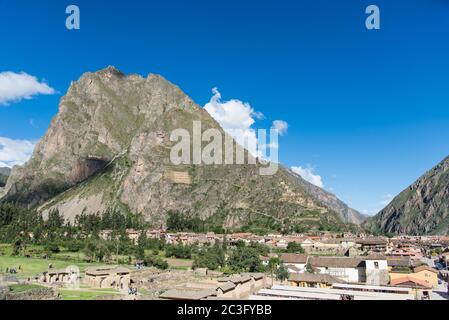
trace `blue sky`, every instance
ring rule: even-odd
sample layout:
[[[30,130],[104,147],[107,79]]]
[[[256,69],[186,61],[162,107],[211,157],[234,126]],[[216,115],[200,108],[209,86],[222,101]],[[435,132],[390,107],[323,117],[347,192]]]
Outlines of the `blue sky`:
[[[357,210],[373,213],[382,207],[391,195],[395,195],[449,154],[449,1],[445,0],[372,0],[236,1],[185,0],[181,1],[152,1],[132,0],[122,1],[88,0],[56,1],[0,0],[0,72],[25,72],[47,83],[56,93],[8,103],[0,107],[0,139],[36,141],[44,134],[57,110],[59,100],[72,81],[78,79],[83,72],[97,70],[112,64],[126,73],[158,73],[179,86],[200,105],[205,106],[212,97],[212,88],[218,87],[224,101],[235,99],[249,103],[254,110],[264,114],[265,119],[256,121],[255,128],[267,128],[277,119],[288,121],[288,133],[280,138],[280,161],[287,166],[300,166],[320,176],[325,187]],[[81,30],[70,31],[65,28],[65,7],[70,4],[79,5],[81,12]],[[381,12],[381,30],[368,31],[365,27],[365,8],[371,4],[379,5]]]

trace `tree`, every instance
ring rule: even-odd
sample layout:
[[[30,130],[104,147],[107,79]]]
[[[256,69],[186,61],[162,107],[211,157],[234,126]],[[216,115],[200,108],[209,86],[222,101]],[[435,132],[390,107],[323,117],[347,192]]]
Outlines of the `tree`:
[[[217,270],[225,265],[225,254],[223,248],[217,244],[211,247],[205,248],[195,255],[194,259],[193,268],[207,268],[211,270]]]
[[[244,241],[240,239],[235,243],[235,246],[238,248],[245,247],[246,245]]]
[[[277,257],[273,257],[269,259],[268,266],[271,275],[272,283],[272,287],[273,285],[273,275],[277,270],[281,264],[281,260]]]
[[[23,253],[26,247],[26,246],[22,238],[23,237],[17,236],[12,245],[13,249],[12,255],[15,256],[19,255]]]
[[[5,204],[0,204],[0,227],[5,226],[11,224],[14,218],[20,209],[15,205],[8,203],[3,203]]]
[[[309,273],[314,274],[315,272],[315,271],[312,265],[311,264],[307,264],[305,267],[307,273]]]
[[[289,272],[287,267],[283,264],[281,264],[278,268],[276,272],[276,278],[282,282],[288,279],[289,277]]]
[[[258,253],[259,255],[263,256],[267,256],[270,252],[270,248],[266,245],[261,243],[255,242],[251,242],[250,247],[255,249]]]
[[[187,231],[198,232],[204,232],[206,228],[205,227],[205,222],[198,217],[189,217],[177,211],[171,210],[167,212],[168,217],[167,220],[167,226],[168,230],[175,232]]]
[[[296,242],[289,242],[286,249],[286,252],[291,253],[304,253],[304,249],[302,248],[301,244],[300,244]]]
[[[168,216],[167,221],[167,226],[168,230],[173,231],[182,231],[184,227],[184,220],[182,216],[179,212],[170,210],[170,211],[167,212]]]
[[[105,260],[106,258],[110,257],[110,249],[106,241],[99,239],[90,239],[87,243],[84,249],[84,251],[85,255],[93,261],[97,261],[101,262]]]
[[[222,250],[226,253],[228,249],[228,243],[227,234],[225,233],[223,237],[222,248]]]
[[[64,221],[64,217],[60,214],[58,210],[53,210],[49,212],[48,218],[46,222],[46,228],[48,232],[48,238],[52,241],[56,240],[57,239],[62,238],[63,232]]]
[[[232,271],[237,272],[258,272],[263,271],[263,266],[258,253],[254,248],[248,247],[237,247],[230,256],[228,260],[228,264]]]
[[[190,246],[184,245],[170,245],[165,248],[166,257],[173,257],[181,259],[190,259],[192,255],[192,249]]]
[[[136,248],[136,259],[139,260],[143,260],[145,257],[145,250],[147,242],[147,240],[146,233],[142,230],[141,234],[139,235],[138,242]]]

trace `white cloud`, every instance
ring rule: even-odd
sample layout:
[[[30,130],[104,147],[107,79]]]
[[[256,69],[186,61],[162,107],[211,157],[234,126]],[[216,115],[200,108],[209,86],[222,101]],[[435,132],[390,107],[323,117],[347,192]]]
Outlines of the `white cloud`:
[[[281,136],[287,133],[288,128],[288,124],[286,121],[280,120],[275,120],[273,123],[272,128],[277,130]]]
[[[212,89],[213,94],[214,94],[209,103],[205,105],[204,109],[219,123],[221,127],[241,145],[246,147],[253,155],[257,156],[257,138],[256,131],[251,127],[256,121],[255,119],[263,119],[263,114],[254,110],[249,104],[236,99],[232,99],[228,101],[221,101],[221,95],[217,88]]]
[[[325,188],[323,183],[322,178],[320,175],[315,174],[314,169],[309,167],[308,168],[304,168],[300,166],[295,167],[294,165],[292,168],[291,166],[291,170],[299,175],[305,180],[321,188]]]
[[[207,103],[204,107],[209,113],[225,130],[232,129],[248,130],[255,122],[254,118],[259,119],[264,116],[261,113],[255,112],[249,103],[245,103],[239,100],[235,99],[223,102],[221,100],[221,95],[217,88],[212,89],[213,95],[209,103]]]
[[[364,209],[365,210],[361,210],[361,213],[368,216],[373,216],[377,214],[381,209],[376,209],[372,210]]]
[[[21,73],[16,73],[8,71],[6,72],[0,72],[0,105],[6,105],[12,102],[17,102],[23,99],[31,99],[33,95],[43,94],[47,95],[55,93],[55,90],[49,86],[44,82],[41,82],[35,77],[23,72]]]
[[[222,101],[221,94],[216,87],[212,90],[213,95],[209,103],[203,107],[220,125],[228,134],[234,138],[236,142],[247,149],[253,156],[274,162],[278,162],[277,150],[279,147],[278,143],[268,142],[270,139],[268,130],[265,144],[259,143],[256,131],[253,127],[257,120],[264,120],[264,115],[260,112],[255,111],[250,104],[237,99],[232,99],[228,101]],[[280,135],[286,134],[288,127],[287,121],[277,120],[272,123],[272,128],[277,129]],[[266,154],[268,150],[270,155]]]
[[[28,161],[31,156],[35,146],[35,143],[27,140],[15,140],[3,137],[0,137],[0,167],[12,167],[16,165],[21,165],[27,161]]]

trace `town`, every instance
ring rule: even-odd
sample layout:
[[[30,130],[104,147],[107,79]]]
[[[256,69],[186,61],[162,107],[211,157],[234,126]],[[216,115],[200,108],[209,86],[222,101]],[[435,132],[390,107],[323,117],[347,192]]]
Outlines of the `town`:
[[[85,299],[168,300],[199,300],[222,299],[276,300],[449,300],[448,289],[449,236],[405,236],[387,237],[358,234],[314,231],[309,233],[284,235],[279,233],[261,235],[240,232],[227,234],[182,232],[170,232],[164,229],[150,229],[146,230],[126,229],[126,237],[138,253],[140,246],[144,252],[133,256],[118,255],[103,259],[90,259],[88,264],[86,253],[77,253],[78,257],[84,256],[84,262],[60,268],[61,251],[42,258],[49,265],[41,264],[44,269],[34,274],[25,271],[27,260],[32,263],[38,259],[26,254],[21,265],[5,265],[6,246],[0,247],[0,297],[31,299],[34,291],[37,299]],[[99,231],[100,240],[110,241],[115,231],[107,229]]]

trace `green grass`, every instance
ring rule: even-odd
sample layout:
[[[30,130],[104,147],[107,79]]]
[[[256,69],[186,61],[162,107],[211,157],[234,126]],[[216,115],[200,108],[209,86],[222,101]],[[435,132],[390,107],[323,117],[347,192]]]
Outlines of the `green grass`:
[[[77,266],[80,270],[80,272],[84,272],[87,267],[92,266],[98,265],[100,264],[95,264],[83,262],[67,261],[52,259],[27,258],[23,257],[4,256],[0,256],[0,273],[5,273],[6,268],[16,268],[18,273],[16,275],[20,278],[24,278],[29,277],[36,276],[49,269],[48,268],[49,264],[52,264],[53,269],[63,269],[69,266]],[[21,270],[19,270],[19,266],[21,266]]]
[[[99,298],[114,295],[118,294],[117,293],[111,290],[103,290],[103,292],[95,291],[70,290],[60,289],[59,292],[60,293],[63,300],[95,300]]]
[[[119,293],[118,290],[110,288],[104,288],[106,289],[98,288],[93,288],[88,291],[98,291],[112,293]]]
[[[18,293],[25,292],[30,290],[44,288],[44,287],[39,285],[33,284],[16,284],[10,286],[10,290],[14,293]]]

